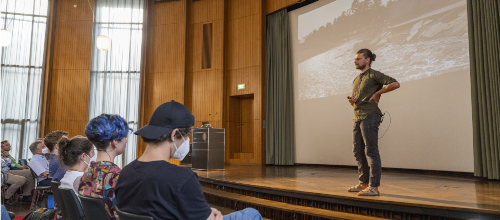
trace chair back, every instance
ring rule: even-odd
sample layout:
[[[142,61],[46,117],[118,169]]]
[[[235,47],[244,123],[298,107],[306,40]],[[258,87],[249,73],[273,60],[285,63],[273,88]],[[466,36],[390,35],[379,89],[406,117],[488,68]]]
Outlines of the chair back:
[[[85,220],[85,215],[80,201],[75,193],[72,189],[67,189],[59,188],[59,191],[63,201],[65,208],[64,212],[67,218],[63,217],[63,219],[68,220]]]
[[[119,210],[116,206],[115,208],[120,220],[155,220],[152,217],[143,215],[139,215],[126,212]]]
[[[31,173],[34,183],[34,189],[37,190],[35,189],[42,190],[50,190],[51,188],[51,186],[38,186],[38,178],[37,174],[33,171],[33,168],[32,170],[30,166],[29,170],[30,168]]]
[[[26,159],[19,159],[19,164],[22,166],[24,166],[28,164]]]
[[[62,215],[65,220],[67,218],[64,204],[62,196],[59,190],[60,182],[55,181],[51,181],[51,189],[54,196],[55,202],[57,205],[57,212]]]
[[[86,219],[110,220],[110,217],[107,210],[106,210],[105,206],[102,202],[101,199],[97,198],[83,196],[79,196],[80,199],[82,204]]]

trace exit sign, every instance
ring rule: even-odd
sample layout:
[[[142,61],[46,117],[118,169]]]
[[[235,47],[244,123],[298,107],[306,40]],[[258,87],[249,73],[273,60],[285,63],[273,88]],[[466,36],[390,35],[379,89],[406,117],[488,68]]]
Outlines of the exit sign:
[[[238,84],[238,90],[245,89],[245,84]]]

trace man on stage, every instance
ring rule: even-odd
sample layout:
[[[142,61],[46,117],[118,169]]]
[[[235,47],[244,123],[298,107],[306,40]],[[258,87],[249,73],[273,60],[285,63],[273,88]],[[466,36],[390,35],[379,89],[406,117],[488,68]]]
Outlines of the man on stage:
[[[370,68],[373,61],[375,61],[376,55],[372,53],[369,49],[361,49],[356,53],[354,63],[356,68],[362,72],[354,79],[352,96],[348,97],[348,101],[354,109],[353,147],[353,151],[358,165],[359,180],[359,184],[348,189],[348,192],[358,192],[358,196],[378,196],[381,176],[381,161],[378,148],[378,136],[379,126],[381,122],[382,113],[378,106],[381,94],[389,92],[400,87],[399,83],[393,78]]]

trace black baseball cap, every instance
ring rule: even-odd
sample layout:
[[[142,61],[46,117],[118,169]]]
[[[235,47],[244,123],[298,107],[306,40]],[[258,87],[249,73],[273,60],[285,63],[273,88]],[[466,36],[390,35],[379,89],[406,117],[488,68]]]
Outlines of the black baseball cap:
[[[150,119],[149,123],[145,126],[135,132],[135,134],[147,139],[156,139],[170,132],[176,128],[186,128],[194,126],[195,121],[194,117],[191,113],[186,106],[173,100],[172,101],[164,103],[158,107],[156,109]]]

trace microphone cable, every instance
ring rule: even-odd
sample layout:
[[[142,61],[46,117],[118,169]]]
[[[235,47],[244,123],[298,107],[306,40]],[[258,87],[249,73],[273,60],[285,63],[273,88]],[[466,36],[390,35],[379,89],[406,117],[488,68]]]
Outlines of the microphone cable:
[[[386,114],[387,113],[389,116],[389,121],[390,119],[389,125],[385,131],[384,131],[383,135],[379,138],[377,139],[382,139],[386,133],[389,129],[392,121],[390,114],[387,110],[386,112],[385,111],[381,119],[381,123],[382,123]]]

